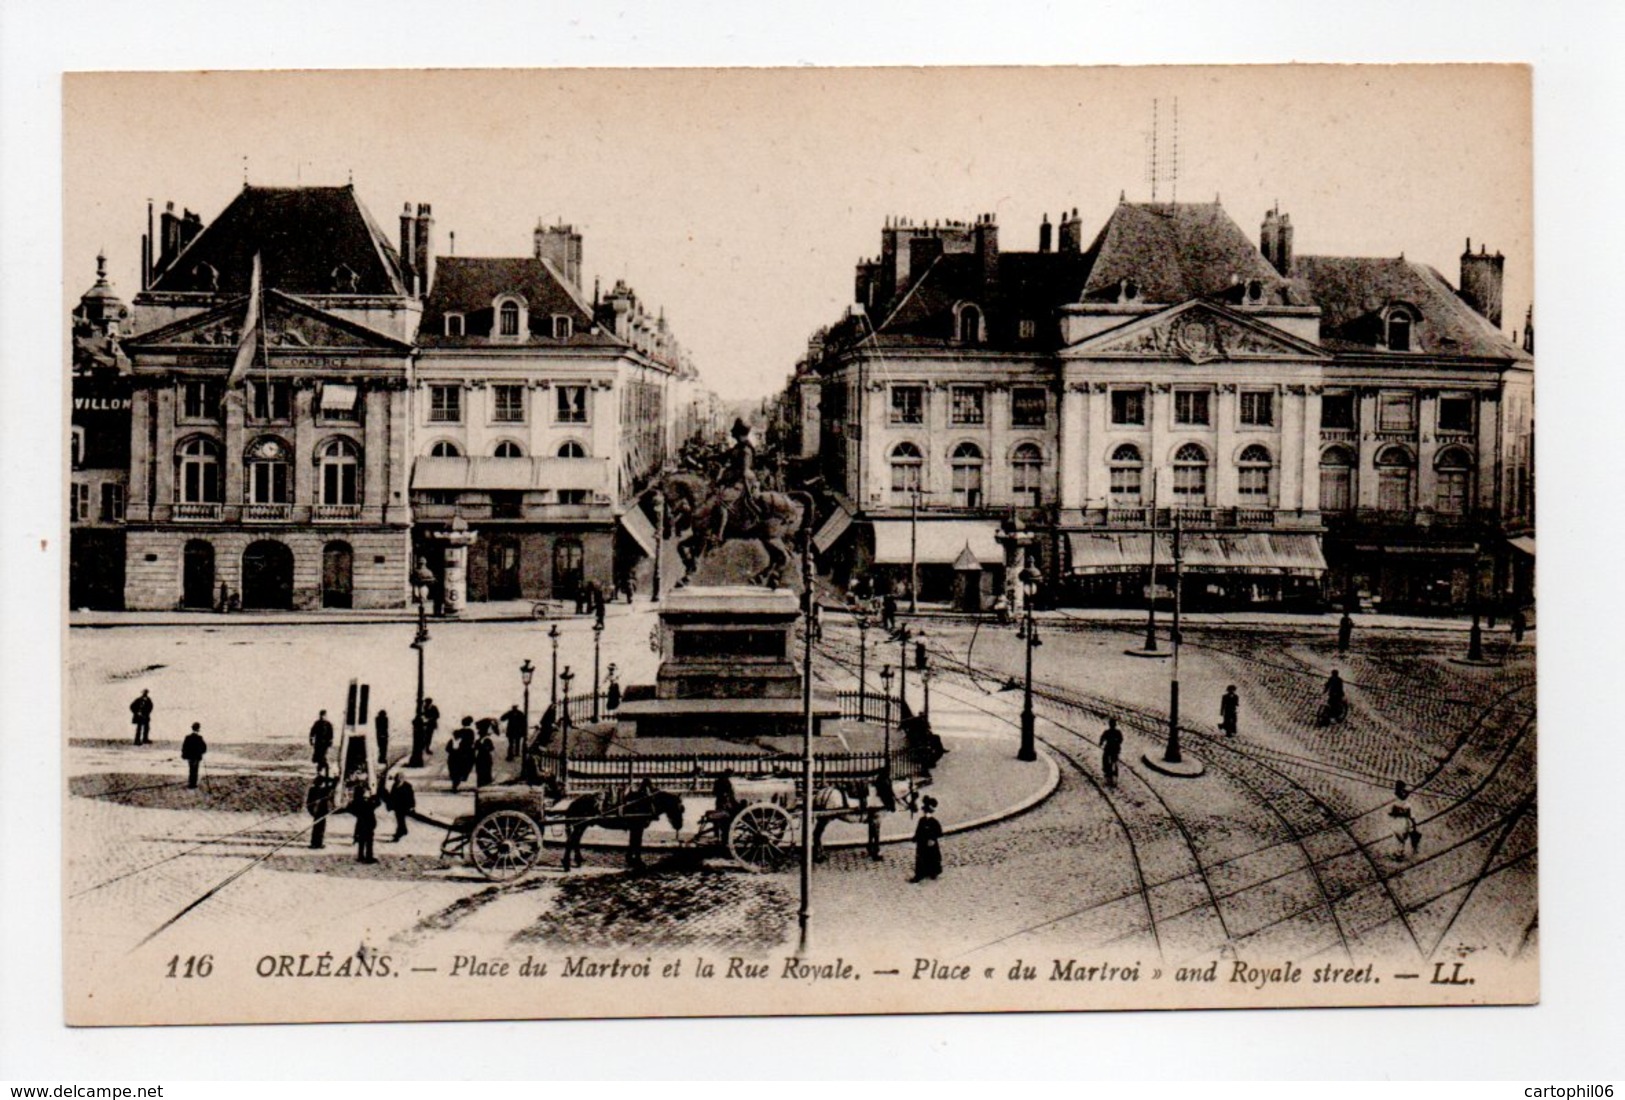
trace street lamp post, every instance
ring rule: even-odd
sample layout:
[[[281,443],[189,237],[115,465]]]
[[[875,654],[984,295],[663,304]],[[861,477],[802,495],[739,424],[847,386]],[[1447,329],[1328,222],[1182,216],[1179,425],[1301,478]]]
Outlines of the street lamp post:
[[[1156,496],[1157,470],[1152,469],[1152,480],[1151,504],[1149,510],[1149,550],[1150,556],[1147,589],[1147,610],[1148,614],[1144,647],[1144,652],[1148,654],[1157,653],[1156,622],[1155,610],[1157,562],[1156,551],[1157,547],[1156,530]]]
[[[548,634],[551,646],[550,705],[556,708],[558,701],[558,681],[559,677],[558,656],[558,649],[560,633],[557,622],[551,624]]]
[[[651,602],[658,603],[660,599],[661,587],[661,563],[664,547],[665,506],[663,492],[656,492],[653,499],[655,514],[654,524],[656,537],[656,549],[653,566]]]
[[[909,614],[917,614],[918,563],[917,546],[918,517],[923,489],[918,477],[923,471],[923,467],[915,467],[916,479],[911,491],[910,561],[909,584]]]
[[[428,735],[424,717],[425,683],[425,650],[430,637],[427,625],[426,603],[434,578],[423,559],[419,558],[412,575],[412,589],[418,612],[417,631],[411,646],[417,652],[416,703],[412,727],[412,747],[408,767],[423,768],[423,752]]]
[[[1180,623],[1182,596],[1182,549],[1181,545],[1182,525],[1181,517],[1176,513],[1173,528],[1173,557],[1174,573],[1173,612],[1171,630],[1172,663],[1171,668],[1169,718],[1169,733],[1162,761],[1171,764],[1183,763],[1179,735],[1180,691],[1179,666],[1181,635]]]
[[[530,659],[526,657],[519,670],[523,687],[523,712],[527,730],[529,726],[530,702],[530,686],[534,676],[535,668]]]
[[[866,718],[866,676],[867,634],[871,624],[868,604],[862,600],[854,600],[853,613],[856,620],[860,636],[859,679],[859,720]]]
[[[898,634],[898,639],[900,647],[900,657],[898,665],[899,681],[899,723],[903,716],[903,709],[906,704],[907,671],[908,667],[908,648],[912,637],[906,624],[899,627]]]
[[[1020,726],[1021,740],[1017,760],[1034,762],[1037,758],[1035,744],[1035,719],[1033,709],[1033,650],[1038,644],[1033,613],[1033,603],[1037,592],[1040,575],[1029,562],[1019,574],[1024,596],[1025,672],[1023,703]]]
[[[880,674],[883,685],[883,734],[885,759],[890,760],[891,697],[890,690],[894,674],[892,668],[889,664],[884,666]]]
[[[930,684],[934,671],[928,662],[920,671],[923,695],[922,717],[926,726],[929,727],[930,717]]]
[[[570,684],[575,675],[567,664],[560,674],[560,678],[563,687],[562,706],[559,723],[560,737],[561,779],[567,779],[567,765],[570,729],[571,725],[569,696]]]
[[[601,639],[604,629],[603,621],[594,622],[593,631],[593,686],[592,721],[597,722],[600,718],[600,704],[599,700],[600,686],[600,663]]]

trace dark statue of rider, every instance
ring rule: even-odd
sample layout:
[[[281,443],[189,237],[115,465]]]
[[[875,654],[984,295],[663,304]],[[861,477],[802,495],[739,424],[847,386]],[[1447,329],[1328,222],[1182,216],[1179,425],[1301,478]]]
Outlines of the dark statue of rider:
[[[750,439],[751,430],[740,418],[736,418],[730,432],[735,441],[726,455],[718,487],[720,496],[726,512],[725,524],[735,532],[742,532],[755,526],[761,520],[759,483],[755,470],[756,450]]]

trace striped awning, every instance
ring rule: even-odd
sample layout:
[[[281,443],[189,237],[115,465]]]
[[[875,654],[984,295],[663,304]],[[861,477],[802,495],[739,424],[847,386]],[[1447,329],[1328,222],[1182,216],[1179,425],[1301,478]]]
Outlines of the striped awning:
[[[641,508],[634,505],[626,510],[620,517],[621,526],[643,551],[646,556],[653,557],[657,553],[658,543],[657,534],[650,520],[646,517]]]
[[[827,552],[842,536],[850,528],[853,518],[851,512],[837,502],[835,509],[814,535],[813,544],[816,551],[821,554]]]
[[[953,564],[967,546],[982,565],[1003,565],[1006,553],[997,539],[999,528],[997,522],[980,522],[972,520],[922,520],[915,525],[909,520],[874,520],[875,564],[907,564],[912,560],[922,564]],[[914,548],[911,560],[911,540]]]
[[[419,490],[584,490],[607,494],[610,469],[607,459],[542,457],[509,458],[452,456],[423,456],[415,459],[411,488]]]
[[[1180,564],[1185,572],[1319,577],[1327,570],[1318,535],[1302,533],[1246,533],[1204,532],[1184,534],[1180,540]],[[1150,534],[1142,533],[1067,532],[1073,573],[1080,575],[1138,572],[1148,567],[1151,555]],[[1159,565],[1171,566],[1175,557],[1172,533],[1160,532],[1156,534],[1156,555]]]
[[[320,408],[322,412],[350,413],[354,411],[358,398],[358,391],[355,385],[330,383],[323,383],[320,389]]]

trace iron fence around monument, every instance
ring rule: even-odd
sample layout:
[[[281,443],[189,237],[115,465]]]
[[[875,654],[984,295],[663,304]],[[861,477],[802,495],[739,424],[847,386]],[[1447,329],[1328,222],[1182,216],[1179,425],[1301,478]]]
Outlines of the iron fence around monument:
[[[572,793],[624,786],[648,779],[657,789],[709,794],[716,778],[727,770],[736,779],[770,778],[797,779],[801,775],[802,759],[795,753],[727,752],[652,753],[595,758],[571,756],[567,763],[556,750],[544,749],[532,751],[532,762],[537,778],[553,781]],[[884,751],[819,754],[814,760],[814,788],[873,778],[889,761]],[[930,773],[907,745],[892,749],[889,760],[892,779],[923,779]]]

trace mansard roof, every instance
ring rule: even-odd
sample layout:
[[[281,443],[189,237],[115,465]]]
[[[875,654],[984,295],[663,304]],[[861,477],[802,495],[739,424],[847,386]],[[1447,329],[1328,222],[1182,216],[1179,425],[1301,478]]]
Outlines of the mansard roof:
[[[437,260],[434,282],[419,329],[419,341],[427,347],[484,345],[495,328],[496,302],[505,295],[522,299],[529,317],[529,343],[553,345],[551,318],[558,314],[572,319],[572,335],[566,344],[590,346],[620,346],[622,342],[602,328],[594,332],[593,309],[547,259],[533,257],[445,257]],[[445,317],[450,312],[464,315],[464,336],[445,336]]]
[[[1388,352],[1396,357],[1425,354],[1510,359],[1530,358],[1463,300],[1435,268],[1401,258],[1300,256],[1293,261],[1292,276],[1322,309],[1321,342],[1328,350],[1387,352],[1384,336],[1387,312],[1399,305],[1414,313],[1410,352]]]
[[[406,295],[396,250],[372,219],[350,185],[338,187],[261,187],[245,185],[215,220],[203,229],[167,268],[155,274],[152,291],[210,291],[221,294],[244,294],[250,288],[253,256],[261,255],[263,285],[295,294],[318,295],[341,293],[395,296]],[[353,287],[348,277],[334,279],[342,267],[354,275]]]
[[[1135,284],[1139,300],[1172,305],[1195,298],[1221,295],[1255,280],[1262,284],[1263,302],[1282,305],[1309,305],[1263,256],[1254,243],[1216,201],[1210,204],[1186,203],[1120,203],[1085,253],[1088,271],[1081,298],[1115,300],[1125,281]]]
[[[987,334],[983,346],[1021,350],[1057,346],[1058,336],[1054,320],[1057,307],[1078,299],[1085,273],[1083,257],[1076,253],[1038,252],[1005,252],[998,254],[993,281],[987,283],[981,259],[971,252],[938,256],[891,309],[880,325],[881,335],[948,342],[955,338],[954,308],[962,304],[973,304],[983,310]],[[1023,320],[1035,321],[1039,327],[1032,339],[1019,339],[1018,323]]]

